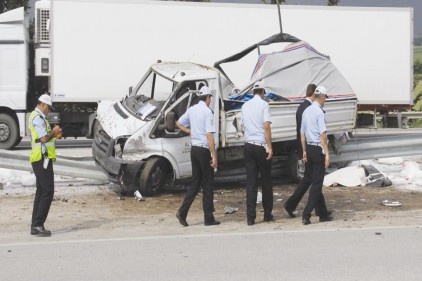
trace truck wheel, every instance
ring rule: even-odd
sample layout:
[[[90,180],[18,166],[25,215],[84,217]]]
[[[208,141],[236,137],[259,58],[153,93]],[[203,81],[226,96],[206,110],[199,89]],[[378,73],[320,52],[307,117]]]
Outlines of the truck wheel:
[[[0,149],[10,149],[14,147],[18,142],[19,138],[18,125],[14,119],[10,116],[6,114],[0,114]]]
[[[151,196],[161,192],[163,188],[166,181],[168,171],[165,163],[163,159],[157,158],[153,158],[148,160],[145,165],[140,175],[139,190],[143,196]]]
[[[305,163],[303,160],[299,160],[296,150],[295,150],[289,154],[289,175],[292,180],[296,183],[300,182],[304,176],[305,167]]]

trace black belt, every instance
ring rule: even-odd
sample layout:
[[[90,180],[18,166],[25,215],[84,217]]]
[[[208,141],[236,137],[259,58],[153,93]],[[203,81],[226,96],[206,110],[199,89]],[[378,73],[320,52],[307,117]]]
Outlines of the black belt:
[[[209,147],[204,145],[191,145],[195,147],[196,147],[209,149]]]

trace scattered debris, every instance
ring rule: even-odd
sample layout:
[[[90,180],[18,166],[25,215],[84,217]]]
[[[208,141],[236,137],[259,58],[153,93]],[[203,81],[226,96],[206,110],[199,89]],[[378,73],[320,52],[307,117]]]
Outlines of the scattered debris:
[[[282,202],[284,200],[281,198],[276,200],[278,202]]]
[[[382,235],[382,233],[380,232],[375,232],[375,235]]]
[[[143,201],[145,200],[141,194],[137,189],[134,194],[135,198],[135,200],[139,201]]]
[[[230,214],[234,213],[238,211],[238,208],[233,207],[229,207],[227,205],[224,209],[224,214]]]
[[[259,191],[258,190],[257,197],[257,202],[255,203],[261,203],[262,201],[262,193]]]
[[[339,185],[343,186],[350,187],[360,186],[365,184],[364,177],[365,179],[365,173],[363,167],[347,167],[339,169],[329,174],[325,175],[323,185],[326,186],[335,186]]]
[[[391,186],[392,182],[382,173],[377,169],[371,165],[363,165],[359,167],[354,166],[342,168],[329,174],[325,176],[324,181],[324,186],[335,186],[339,185],[348,187],[363,186],[367,186],[382,187]]]
[[[391,186],[392,184],[391,180],[390,180],[382,173],[374,167],[371,165],[362,165],[365,171],[366,176],[365,181],[366,179],[366,186],[382,187]]]
[[[383,200],[382,203],[382,205],[386,206],[395,207],[399,207],[403,205],[398,201],[387,200]]]

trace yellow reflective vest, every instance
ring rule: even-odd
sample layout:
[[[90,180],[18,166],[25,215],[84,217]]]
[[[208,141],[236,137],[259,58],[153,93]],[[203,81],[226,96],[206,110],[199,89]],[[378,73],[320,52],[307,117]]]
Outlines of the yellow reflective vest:
[[[44,116],[42,116],[36,109],[30,114],[29,121],[29,129],[31,133],[31,148],[32,148],[30,156],[30,163],[39,161],[43,159],[41,142],[40,142],[38,134],[33,124],[35,117],[39,116],[45,121],[47,134],[51,132],[51,128],[49,123]],[[44,144],[45,145],[48,158],[55,162],[56,158],[55,145],[56,138],[52,137],[49,141]]]

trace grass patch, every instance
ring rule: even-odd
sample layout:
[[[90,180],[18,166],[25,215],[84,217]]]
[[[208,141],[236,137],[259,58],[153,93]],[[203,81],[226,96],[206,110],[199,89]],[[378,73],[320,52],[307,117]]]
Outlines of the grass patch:
[[[421,93],[422,91],[422,80],[419,80],[413,92],[413,98],[415,98],[417,94]],[[421,111],[422,109],[422,100],[419,100],[414,106],[414,110],[417,111]]]
[[[416,60],[422,61],[422,46],[414,46],[414,61],[418,61]]]

